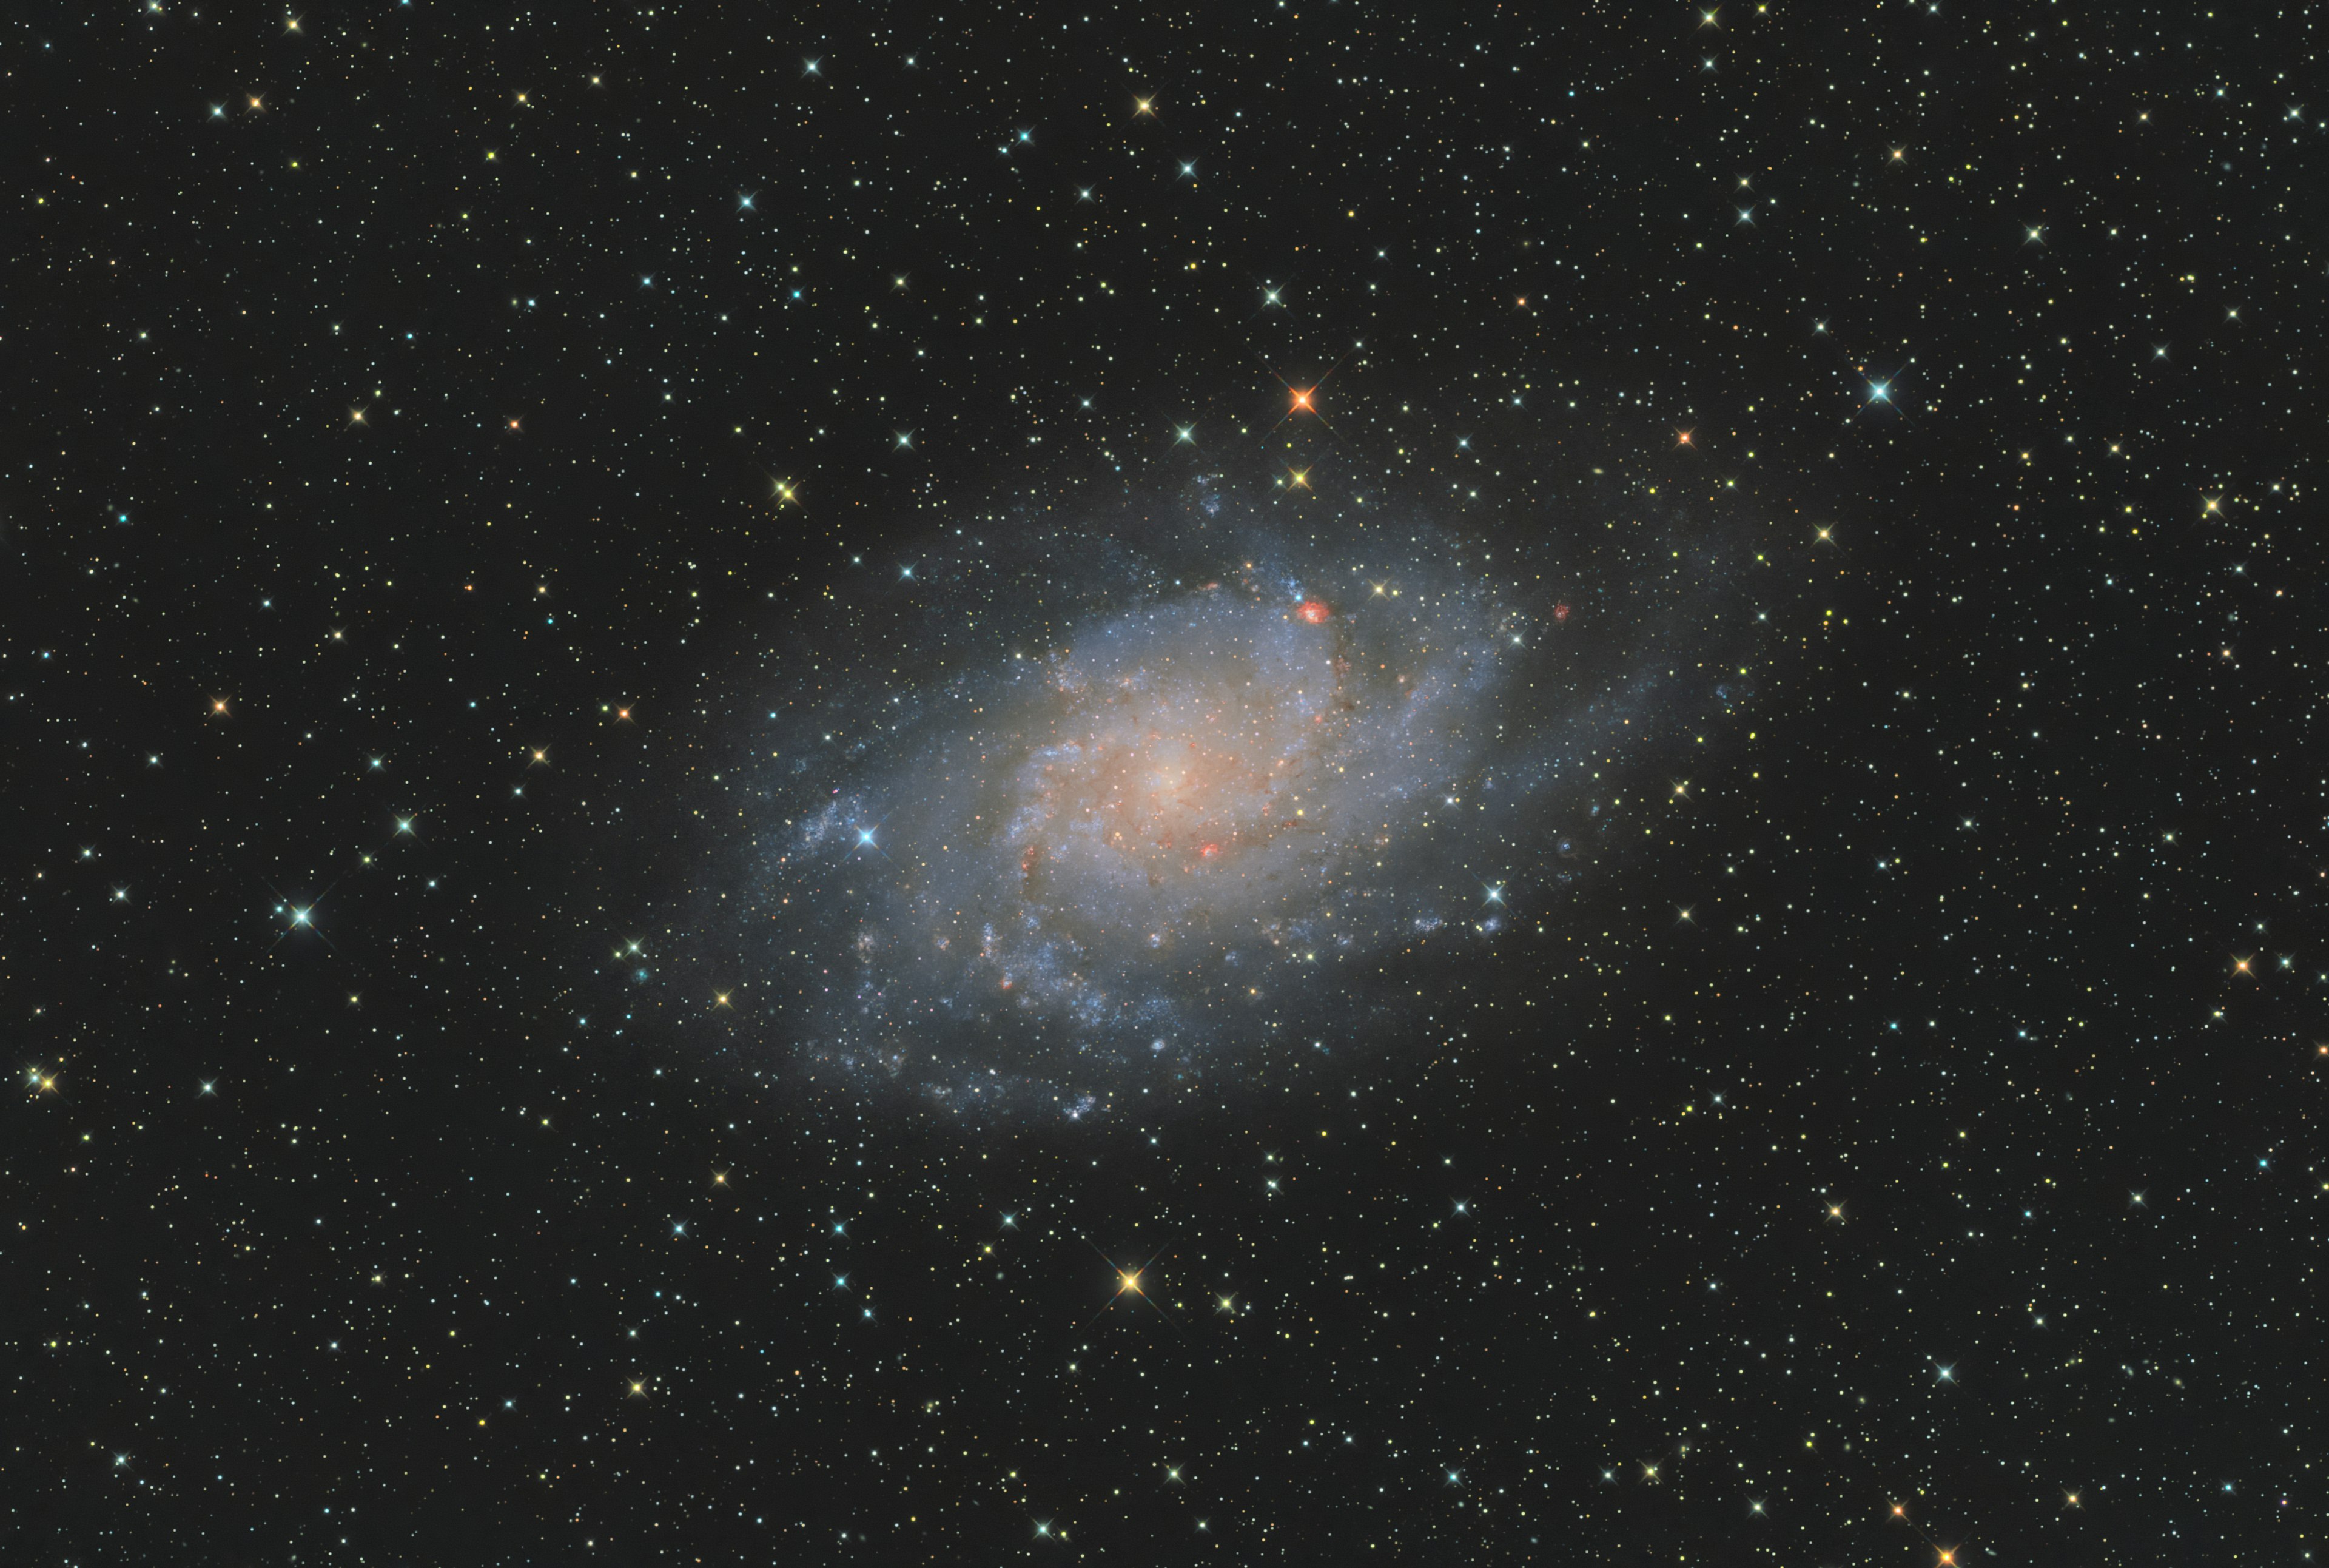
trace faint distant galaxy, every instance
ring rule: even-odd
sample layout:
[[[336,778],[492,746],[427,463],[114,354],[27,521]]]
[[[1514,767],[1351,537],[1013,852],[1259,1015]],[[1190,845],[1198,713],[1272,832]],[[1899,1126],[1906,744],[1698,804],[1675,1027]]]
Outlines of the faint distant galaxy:
[[[1745,528],[1731,519],[1644,512],[1637,492],[1563,515],[1451,529],[1410,508],[1363,508],[1322,524],[1207,477],[1165,500],[1082,522],[987,515],[935,534],[925,554],[853,561],[796,592],[782,635],[729,705],[752,760],[731,763],[749,847],[697,937],[735,980],[733,1050],[768,1065],[970,1115],[1088,1116],[1227,1091],[1274,1072],[1397,1047],[1431,1015],[1435,978],[1509,943],[1540,956],[1591,865],[1608,857],[1603,805],[1668,782],[1650,759],[1721,741],[1725,712],[1744,701],[1757,619],[1739,573]]]

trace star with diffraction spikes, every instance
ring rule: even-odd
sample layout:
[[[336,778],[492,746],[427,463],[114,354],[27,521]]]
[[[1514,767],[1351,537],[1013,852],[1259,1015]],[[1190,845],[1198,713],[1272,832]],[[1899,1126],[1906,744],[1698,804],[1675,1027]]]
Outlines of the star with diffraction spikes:
[[[1128,1269],[1122,1268],[1088,1240],[1087,1244],[1116,1271],[1117,1287],[1106,1303],[1087,1320],[1087,1325],[1112,1309],[1117,1302],[1128,1295],[1144,1300],[1177,1328],[1180,1325],[1164,1308],[1149,1295],[1144,1285],[1145,1276],[1170,1249],[1170,1243],[1159,1250],[1136,1267]]]

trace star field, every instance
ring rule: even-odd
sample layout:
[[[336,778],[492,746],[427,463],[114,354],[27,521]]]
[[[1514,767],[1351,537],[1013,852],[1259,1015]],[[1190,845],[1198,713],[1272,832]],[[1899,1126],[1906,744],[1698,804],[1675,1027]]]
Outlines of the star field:
[[[2319,1548],[2324,827],[2315,463],[2324,250],[2316,17],[2303,12],[1874,7],[1029,9],[462,8],[399,0],[300,11],[156,1],[0,23],[17,177],[0,269],[0,756],[5,761],[0,1285],[8,1563],[2308,1563]]]

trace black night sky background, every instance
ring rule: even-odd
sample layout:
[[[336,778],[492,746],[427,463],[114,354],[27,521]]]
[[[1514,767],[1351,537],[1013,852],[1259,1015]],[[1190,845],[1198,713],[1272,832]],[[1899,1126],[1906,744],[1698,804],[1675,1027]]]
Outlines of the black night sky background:
[[[0,1121],[0,1559],[20,1564],[919,1563],[2304,1563],[2322,1535],[2319,1099],[2329,1051],[2315,380],[2328,261],[2316,15],[2303,9],[1862,5],[619,7],[109,1],[21,10],[0,26],[12,219],[0,254],[0,1015],[16,1088]],[[1130,860],[1076,860],[1075,822],[1134,823],[1118,785],[1004,731],[1109,722],[1101,670],[1192,723],[1121,731],[1138,765],[1255,743]],[[1284,794],[1278,746],[1346,782]],[[938,928],[983,899],[985,945]]]

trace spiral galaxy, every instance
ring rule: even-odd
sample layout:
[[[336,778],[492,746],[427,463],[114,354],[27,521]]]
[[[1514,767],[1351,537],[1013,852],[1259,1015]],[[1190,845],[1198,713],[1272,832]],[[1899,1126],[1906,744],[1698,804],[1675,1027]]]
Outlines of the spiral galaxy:
[[[1741,694],[1723,668],[1730,568],[1720,543],[1631,521],[1492,538],[1378,517],[1332,534],[1295,533],[1203,483],[1165,515],[1080,530],[1047,524],[1003,544],[967,527],[799,635],[769,668],[776,694],[750,885],[741,892],[742,964],[761,978],[767,1038],[817,1072],[891,1083],[954,1109],[1046,1107],[1080,1118],[1133,1096],[1179,1093],[1390,1036],[1429,1002],[1419,968],[1543,927],[1556,895],[1593,852],[1594,796],[1681,721]]]

